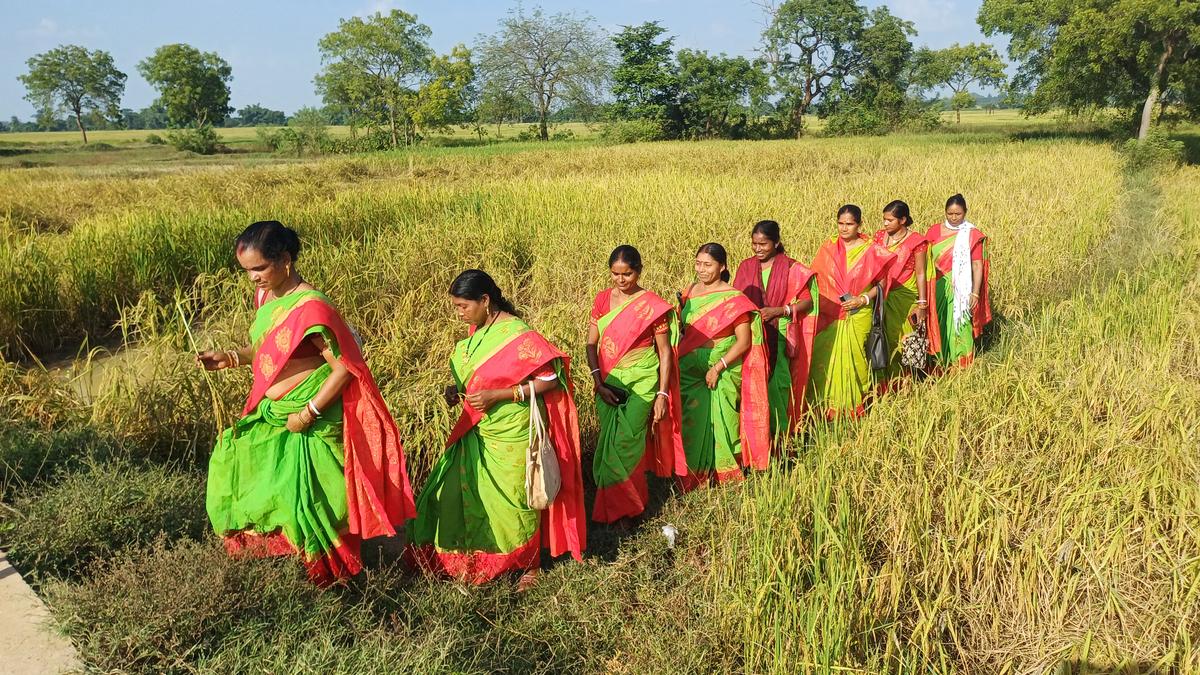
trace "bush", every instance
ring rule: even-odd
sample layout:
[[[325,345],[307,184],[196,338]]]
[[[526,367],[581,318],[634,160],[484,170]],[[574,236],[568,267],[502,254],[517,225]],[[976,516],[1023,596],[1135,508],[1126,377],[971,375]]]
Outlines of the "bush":
[[[555,141],[562,141],[573,140],[575,137],[575,133],[571,130],[565,130],[557,131],[550,135],[550,140]]]
[[[830,135],[841,136],[864,135],[884,135],[890,130],[887,121],[875,110],[859,106],[847,106],[828,116],[825,132]]]
[[[638,119],[609,122],[601,130],[599,136],[603,142],[618,144],[654,141],[667,139],[667,135],[661,123],[655,120],[647,119]]]
[[[159,135],[154,133],[150,133],[145,139],[145,143],[152,145],[163,145],[167,142]]]
[[[104,142],[92,142],[83,146],[82,150],[90,152],[106,152],[116,150],[115,146]]]
[[[167,133],[168,142],[177,150],[193,152],[204,155],[213,154],[218,149],[218,136],[211,125],[204,125],[198,128],[172,130]]]
[[[1172,167],[1180,165],[1184,158],[1184,145],[1182,141],[1172,140],[1166,133],[1156,130],[1150,133],[1145,140],[1131,139],[1126,142],[1123,147],[1126,164],[1130,169],[1136,170],[1160,166],[1167,166]]]
[[[208,526],[203,478],[194,474],[178,473],[162,467],[139,467],[123,461],[104,464],[94,463],[80,472],[69,474],[41,493],[18,499],[9,535],[12,541],[9,556],[15,566],[27,573],[31,572],[38,576],[76,576],[96,560],[108,560],[125,548],[145,546],[162,536],[172,538],[201,536]]]

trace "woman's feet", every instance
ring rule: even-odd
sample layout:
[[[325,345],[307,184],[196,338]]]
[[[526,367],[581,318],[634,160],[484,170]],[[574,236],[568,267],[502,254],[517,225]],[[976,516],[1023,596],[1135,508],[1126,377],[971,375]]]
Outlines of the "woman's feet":
[[[539,569],[535,568],[527,571],[519,578],[516,589],[517,593],[524,593],[533,587],[537,583]]]

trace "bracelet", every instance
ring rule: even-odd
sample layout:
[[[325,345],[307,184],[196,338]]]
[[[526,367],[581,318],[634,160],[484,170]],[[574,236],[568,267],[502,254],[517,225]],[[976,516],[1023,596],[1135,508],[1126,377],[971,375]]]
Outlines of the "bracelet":
[[[519,389],[520,389],[519,385],[514,385],[512,388],[511,400],[516,403],[519,399]]]
[[[728,370],[729,367],[726,361],[723,356],[719,358],[723,366],[723,370]]]
[[[928,301],[923,299],[918,299],[915,304],[919,306],[926,306],[928,305]]]
[[[312,414],[314,418],[318,418],[322,415],[319,410],[315,405],[312,399],[307,403],[306,407],[311,414]]]
[[[665,398],[669,400],[669,396],[668,392],[664,391],[658,391],[657,393],[656,391],[656,396],[660,396]]]
[[[860,296],[863,300],[864,302],[864,306],[870,306],[871,303],[870,296],[865,293]]]
[[[785,312],[790,320],[793,316],[793,309],[791,305],[785,305],[784,308],[785,308]]]
[[[973,297],[977,299],[981,296],[980,295],[979,293],[972,293],[971,292],[970,297]]]
[[[590,371],[591,375],[595,375],[601,371],[601,369],[597,367],[598,368],[595,368]]]
[[[522,385],[518,383],[517,390],[521,401],[527,400],[524,389]],[[532,382],[531,387],[532,389]]]
[[[240,366],[240,357],[236,349],[226,350],[225,354],[233,364],[232,368]]]

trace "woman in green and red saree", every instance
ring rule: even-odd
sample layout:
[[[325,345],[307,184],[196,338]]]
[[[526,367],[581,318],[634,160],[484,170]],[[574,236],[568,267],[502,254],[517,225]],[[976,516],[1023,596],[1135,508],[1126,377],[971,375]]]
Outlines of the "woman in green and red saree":
[[[597,489],[592,514],[593,521],[627,527],[631,520],[643,514],[648,502],[647,470],[663,478],[688,473],[681,438],[681,411],[677,360],[674,347],[678,339],[678,320],[674,308],[662,298],[638,285],[643,266],[640,254],[633,246],[621,245],[610,254],[609,266],[613,287],[599,293],[593,302],[587,340],[587,358],[595,386],[600,430],[593,465],[594,479]]]
[[[768,397],[770,404],[770,432],[773,439],[797,430],[803,419],[804,393],[808,379],[812,334],[805,321],[813,308],[814,275],[811,269],[785,255],[777,221],[765,220],[757,223],[751,231],[751,247],[754,255],[740,262],[734,277],[734,287],[744,293],[758,309],[762,321],[768,362]]]
[[[974,359],[976,343],[984,327],[992,318],[989,297],[989,264],[986,238],[976,226],[966,220],[967,206],[962,194],[955,194],[946,201],[944,222],[931,226],[925,235],[929,242],[928,295],[930,302],[928,317],[930,350],[940,368],[969,365]]]
[[[230,554],[301,556],[313,581],[323,585],[361,571],[360,539],[395,535],[398,528],[416,515],[397,428],[363,359],[357,339],[327,297],[302,280],[295,267],[301,244],[295,232],[273,220],[251,224],[237,239],[237,259],[256,286],[256,314],[250,330],[251,347],[197,354],[197,363],[210,371],[252,364],[255,383],[240,419],[220,436],[210,460],[206,507],[216,534],[223,536]]]
[[[418,497],[418,518],[410,525],[408,559],[425,570],[474,583],[483,583],[511,571],[524,572],[518,588],[522,590],[535,581],[544,544],[554,557],[569,551],[580,560],[586,541],[578,424],[569,375],[569,358],[518,317],[491,277],[481,270],[466,270],[453,281],[449,291],[459,319],[471,325],[467,337],[457,343],[449,360],[455,383],[445,390],[448,405],[461,405],[461,414],[446,443],[446,448]],[[544,511],[529,509],[526,495],[526,460],[530,445],[530,405],[528,394],[532,385],[559,462],[562,486],[553,503]]]
[[[926,276],[928,242],[923,235],[913,230],[909,206],[903,201],[896,199],[883,208],[883,227],[875,233],[874,243],[897,255],[889,273],[884,310],[884,330],[892,353],[888,368],[877,376],[881,378],[881,391],[893,388],[904,373],[900,360],[903,341],[921,324],[925,324],[928,306]]]
[[[879,287],[885,283],[896,255],[875,244],[861,232],[862,209],[849,203],[839,209],[836,235],[822,245],[813,263],[819,294],[808,399],[811,409],[829,419],[844,416],[856,417],[864,413],[867,397],[876,380],[865,352],[865,342],[872,323],[871,303],[883,301]]]
[[[708,243],[700,246],[695,258],[696,281],[680,294],[682,333],[678,349],[682,403],[682,437],[688,471],[679,481],[684,492],[707,484],[743,479],[743,466],[763,471],[768,466],[770,447],[770,413],[767,395],[767,359],[761,321],[756,306],[741,292],[730,285],[726,251],[720,244]]]

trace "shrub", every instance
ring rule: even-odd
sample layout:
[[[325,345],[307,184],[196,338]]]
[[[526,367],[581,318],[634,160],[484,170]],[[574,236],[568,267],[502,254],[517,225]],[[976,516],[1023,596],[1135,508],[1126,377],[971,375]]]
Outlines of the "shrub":
[[[163,145],[167,142],[159,135],[154,133],[150,133],[145,139],[145,143],[152,145]]]
[[[1145,140],[1131,139],[1124,144],[1123,149],[1127,166],[1131,169],[1136,170],[1158,166],[1177,166],[1182,163],[1184,156],[1184,145],[1182,141],[1173,140],[1163,132],[1156,130],[1148,135]]]
[[[204,125],[198,128],[193,128],[174,130],[167,132],[168,142],[177,150],[193,152],[204,155],[213,154],[218,149],[218,136],[211,125]]]
[[[606,124],[601,130],[599,136],[602,141],[615,144],[655,141],[666,139],[667,135],[661,123],[655,120],[647,119],[616,121]]]
[[[160,536],[178,538],[182,536],[199,537],[208,527],[204,503],[204,480],[197,475],[176,472],[162,467],[139,467],[123,461],[108,463],[93,463],[83,470],[68,475],[38,494],[18,499],[9,535],[12,541],[9,557],[19,569],[40,576],[76,576],[96,560],[107,560],[126,548],[148,545]]]
[[[875,110],[860,106],[852,106],[848,105],[827,117],[826,134],[838,136],[867,135],[883,135],[889,131],[889,126],[884,118]]]

